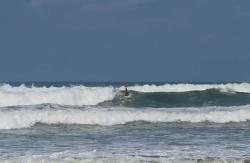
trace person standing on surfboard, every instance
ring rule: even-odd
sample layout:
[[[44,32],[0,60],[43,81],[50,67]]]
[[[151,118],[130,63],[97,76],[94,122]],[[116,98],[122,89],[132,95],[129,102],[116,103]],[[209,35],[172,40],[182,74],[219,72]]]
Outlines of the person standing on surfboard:
[[[129,94],[127,87],[126,87],[124,92],[124,96],[128,96]]]

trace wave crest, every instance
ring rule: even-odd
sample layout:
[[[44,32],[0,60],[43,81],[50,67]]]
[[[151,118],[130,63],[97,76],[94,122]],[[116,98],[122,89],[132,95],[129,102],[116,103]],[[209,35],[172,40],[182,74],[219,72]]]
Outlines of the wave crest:
[[[224,107],[228,110],[214,110],[204,111],[208,109],[204,109],[202,113],[201,111],[187,112],[184,108],[184,111],[171,111],[167,108],[158,110],[150,109],[140,110],[124,108],[102,109],[89,109],[85,110],[77,109],[32,109],[10,110],[0,110],[0,129],[7,129],[20,128],[31,127],[37,123],[56,124],[79,124],[98,125],[107,126],[111,125],[124,124],[130,122],[140,121],[155,122],[190,122],[194,123],[203,122],[226,123],[231,122],[242,122],[250,120],[250,110],[248,105],[246,106],[236,107],[238,109],[236,110],[231,107]]]
[[[91,105],[96,105],[102,103],[106,101],[112,101],[117,95],[120,90],[124,90],[124,86],[122,87],[115,87],[111,86],[107,87],[89,87],[81,85],[77,86],[45,87],[37,87],[33,86],[31,87],[27,87],[24,85],[14,87],[8,84],[2,84],[0,87],[0,107],[12,106],[23,105],[33,105],[44,104],[51,103],[49,104],[68,105],[74,106]],[[183,92],[211,90],[214,89],[219,90],[223,92],[230,93],[239,92],[250,93],[250,83],[229,83],[227,84],[175,84],[153,85],[143,85],[129,86],[128,88],[131,93],[134,91],[141,92]],[[247,101],[242,104],[248,103],[248,98],[246,95],[243,100]],[[203,93],[205,95],[210,92],[208,91]],[[167,95],[159,98],[164,99]],[[167,97],[166,101],[169,102],[169,100]],[[171,99],[175,95],[171,95]],[[177,95],[181,97],[185,95],[183,95]],[[153,99],[150,96],[149,100]],[[171,107],[167,105],[165,107]],[[145,95],[148,97],[150,95]],[[217,95],[216,91],[214,91]],[[156,102],[159,100],[155,100]],[[162,102],[165,104],[166,102]]]
[[[250,83],[236,83],[218,84],[185,84],[181,83],[183,84],[172,84],[156,85],[152,84],[152,85],[145,84],[147,85],[141,85],[131,86],[127,88],[130,90],[131,90],[139,92],[178,92],[197,91],[203,91],[209,89],[218,89],[222,91],[229,92],[233,91],[237,92],[241,92],[250,93]],[[119,88],[122,90],[125,88],[123,87]]]
[[[95,105],[101,102],[113,99],[116,93],[114,87],[88,87],[82,86],[60,87],[27,87],[23,85],[16,87],[9,86],[11,85],[6,85],[8,84],[0,86],[0,107],[8,106],[27,105],[33,105],[49,103],[51,104],[68,105]]]

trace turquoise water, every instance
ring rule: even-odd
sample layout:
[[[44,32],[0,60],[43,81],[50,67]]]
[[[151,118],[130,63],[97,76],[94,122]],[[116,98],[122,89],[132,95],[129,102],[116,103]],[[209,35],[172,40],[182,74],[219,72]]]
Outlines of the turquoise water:
[[[201,83],[109,83],[21,83],[12,83],[0,85],[0,162],[247,162],[250,158],[250,83],[225,83],[219,84]],[[122,91],[126,86],[129,90],[129,97],[124,97]]]

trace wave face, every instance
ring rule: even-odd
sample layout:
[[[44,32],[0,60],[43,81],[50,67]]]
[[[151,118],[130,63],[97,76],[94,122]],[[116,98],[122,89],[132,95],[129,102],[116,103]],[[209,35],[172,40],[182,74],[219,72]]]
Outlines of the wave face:
[[[226,84],[173,84],[155,85],[154,84],[148,85],[149,84],[144,85],[140,85],[132,86],[128,87],[129,90],[131,90],[139,92],[179,92],[198,91],[202,91],[210,89],[218,89],[222,91],[229,92],[231,91],[236,92],[241,92],[250,93],[250,83],[228,83]],[[121,87],[121,89],[124,89],[124,87]]]
[[[122,124],[139,121],[143,121],[155,123],[158,122],[189,122],[193,123],[206,122],[220,123],[237,122],[242,122],[250,120],[250,104],[245,106],[235,107],[218,107],[196,108],[179,108],[171,110],[167,108],[163,108],[155,110],[154,108],[147,108],[139,110],[131,108],[104,108],[100,109],[95,108],[81,109],[73,109],[49,107],[50,108],[42,109],[44,107],[33,109],[2,109],[0,112],[0,129],[26,128],[35,125],[36,123],[55,124],[78,124],[97,125],[106,126]]]
[[[99,105],[125,106],[130,107],[152,107],[156,108],[165,107],[191,107],[214,106],[237,106],[250,104],[250,93],[234,92],[223,92],[217,89],[210,89],[208,90],[201,91],[179,92],[138,92],[130,91],[130,97],[126,98],[125,99],[123,95],[117,96],[111,101],[107,101]]]
[[[237,106],[250,104],[250,83],[232,83],[230,84],[175,84],[153,85],[144,85],[128,86],[130,93],[130,97],[125,99],[121,92],[124,88],[124,86],[117,87],[113,86],[99,86],[89,87],[81,85],[65,86],[55,87],[51,86],[47,87],[36,87],[34,86],[28,87],[24,85],[14,87],[7,84],[0,85],[0,107],[29,105],[50,104],[77,106],[90,105],[113,106],[138,107],[190,107],[213,106],[228,106],[235,105]]]

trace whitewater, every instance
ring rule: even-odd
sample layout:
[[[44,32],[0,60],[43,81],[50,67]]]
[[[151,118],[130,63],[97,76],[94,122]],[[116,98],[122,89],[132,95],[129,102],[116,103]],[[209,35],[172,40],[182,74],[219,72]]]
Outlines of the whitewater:
[[[63,162],[67,163],[72,162],[158,162],[245,162],[250,161],[250,83],[130,83],[65,83],[0,83],[0,162]],[[123,91],[127,87],[129,91],[129,96],[125,98]]]
[[[37,123],[56,124],[81,124],[98,125],[107,126],[111,125],[124,124],[130,122],[142,121],[149,122],[190,122],[194,123],[203,122],[226,123],[233,122],[242,122],[250,120],[250,104],[245,106],[228,108],[223,107],[221,108],[216,107],[206,108],[190,108],[187,112],[186,108],[178,108],[174,110],[168,111],[168,108],[154,109],[141,109],[141,111],[137,109],[127,108],[113,108],[105,109],[106,108],[99,109],[57,109],[53,108],[41,109],[35,109],[1,110],[0,113],[0,129],[5,129],[22,128],[31,127]]]
[[[0,107],[9,106],[26,105],[47,104],[45,103],[64,105],[96,105],[102,102],[111,100],[125,88],[124,86],[118,87],[111,86],[101,87],[88,87],[83,85],[73,86],[66,87],[66,86],[57,87],[51,86],[47,86],[40,87],[32,86],[28,87],[24,85],[16,86],[12,86],[8,84],[2,84],[0,87]],[[250,93],[250,83],[230,83],[226,84],[170,84],[158,85],[152,84],[128,86],[129,91],[146,92],[179,92],[198,91],[202,91],[210,89],[217,89],[223,92],[241,92]]]

